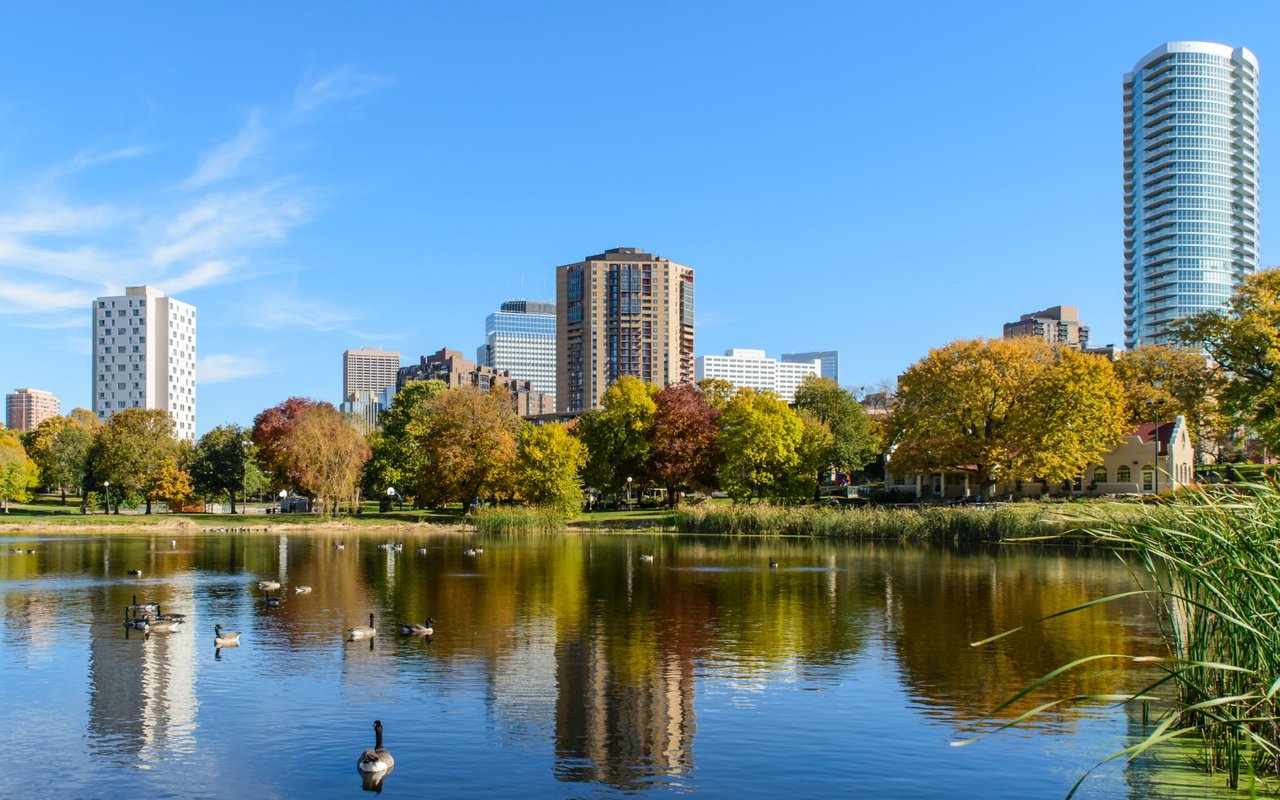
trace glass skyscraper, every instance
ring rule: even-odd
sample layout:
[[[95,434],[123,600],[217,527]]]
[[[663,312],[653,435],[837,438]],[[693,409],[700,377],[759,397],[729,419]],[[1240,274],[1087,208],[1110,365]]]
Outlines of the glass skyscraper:
[[[1257,58],[1247,49],[1206,42],[1169,42],[1148,53],[1124,79],[1125,342],[1128,349],[1141,345],[1167,343],[1170,322],[1200,311],[1225,309],[1234,289],[1258,266],[1258,175]]]
[[[477,361],[479,365],[509,372],[514,378],[532,382],[534,390],[554,397],[556,389],[556,325],[555,304],[551,302],[512,300],[503,303],[498,311],[486,316],[486,342],[477,349]]]

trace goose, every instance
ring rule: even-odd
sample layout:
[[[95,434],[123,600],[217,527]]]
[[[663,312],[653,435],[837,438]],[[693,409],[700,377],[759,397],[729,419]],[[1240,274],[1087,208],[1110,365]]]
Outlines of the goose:
[[[336,550],[342,550],[346,547],[343,543],[337,542],[339,543],[334,543],[333,548]]]
[[[651,554],[641,554],[638,559],[642,562],[653,562],[655,557]]]
[[[374,616],[371,612],[369,616],[369,626],[357,626],[347,629],[347,638],[352,641],[373,637],[377,634],[374,625]]]
[[[156,615],[154,619],[162,621],[171,621],[179,623],[185,622],[186,618],[186,614],[176,613],[162,613],[161,610],[160,604],[156,603],[155,606]]]
[[[473,557],[478,555],[478,551],[474,548],[466,548],[462,551],[464,556]]]
[[[224,647],[233,647],[239,644],[240,633],[228,631],[224,632],[220,624],[215,626],[215,647],[219,648]]]
[[[160,612],[158,603],[139,603],[136,595],[132,595],[132,605],[128,608],[134,615],[156,613]]]
[[[774,569],[778,568],[779,566],[778,562],[771,556],[769,559],[769,568]]]
[[[377,549],[384,550],[388,549],[391,543],[385,542],[377,544]]]
[[[390,772],[394,765],[394,760],[391,754],[383,747],[383,727],[381,722],[376,720],[374,724],[375,736],[375,747],[363,751],[357,761],[357,770],[362,773],[378,773],[385,774]]]
[[[416,552],[421,555],[423,555],[427,554],[427,548],[425,547],[418,547],[417,549],[416,547]]]
[[[268,591],[265,601],[267,607],[278,607],[280,604],[280,598],[273,596]]]
[[[473,551],[476,555],[483,554],[484,550],[482,547],[473,547],[472,549]]]
[[[429,636],[433,635],[433,629],[434,619],[428,616],[423,624],[413,623],[404,621],[400,622],[401,634],[417,636]]]
[[[143,575],[143,571],[140,569],[130,569],[126,572],[131,576],[135,576],[140,577]],[[28,552],[34,552],[33,550]]]
[[[171,547],[175,547],[178,545],[177,544],[176,540],[171,540],[170,545],[171,543]]]
[[[36,554],[37,551],[34,549],[30,549],[26,550],[27,554]],[[140,570],[137,574],[141,574]]]
[[[182,624],[180,621],[171,619],[160,619],[146,619],[142,620],[143,625],[145,630],[150,633],[166,633],[175,631]]]
[[[399,552],[403,551],[403,544],[397,543],[392,545],[392,551]]]
[[[137,618],[130,619],[129,613],[130,611],[129,607],[125,607],[124,620],[124,626],[126,629],[147,630],[148,624],[146,620]]]
[[[312,587],[305,585],[299,585],[294,587],[295,594],[310,593],[312,592]]]
[[[258,588],[267,591],[272,591],[280,589],[280,583],[275,581],[263,580],[258,583]]]

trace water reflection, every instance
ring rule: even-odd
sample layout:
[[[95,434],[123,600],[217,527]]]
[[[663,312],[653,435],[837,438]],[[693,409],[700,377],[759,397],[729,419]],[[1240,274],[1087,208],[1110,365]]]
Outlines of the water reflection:
[[[504,791],[558,797],[571,782],[623,792],[665,792],[700,785],[721,790],[736,778],[744,791],[763,791],[744,764],[759,758],[761,737],[779,736],[777,758],[806,758],[834,737],[848,753],[885,750],[882,738],[831,718],[810,726],[775,708],[778,698],[809,708],[799,692],[827,693],[809,713],[902,715],[901,753],[936,747],[934,770],[958,769],[990,754],[943,746],[1012,691],[1083,653],[1150,653],[1150,628],[1140,599],[1058,619],[977,650],[968,643],[1087,600],[1129,588],[1127,572],[1109,556],[1010,548],[963,550],[923,546],[657,536],[587,535],[511,539],[405,533],[403,551],[376,547],[387,537],[346,534],[340,549],[327,534],[209,535],[133,534],[43,540],[38,556],[0,556],[0,590],[6,622],[0,642],[0,679],[12,684],[29,667],[57,658],[65,675],[85,674],[87,779],[130,793],[140,779],[119,765],[154,767],[159,794],[191,789],[183,776],[219,774],[230,763],[246,773],[228,788],[271,787],[265,794],[300,795],[310,780],[324,793],[341,768],[336,753],[358,744],[368,711],[396,721],[402,787],[434,781],[451,796],[502,794],[487,752],[504,747],[501,773],[520,778]],[[133,595],[189,617],[175,633],[125,639],[118,616]],[[860,761],[835,759],[789,775],[796,793],[817,792]],[[1059,692],[1114,691],[1130,674],[1093,671],[1066,676]],[[9,697],[0,706],[18,724],[40,718],[42,703]],[[1064,709],[1047,717],[1046,734],[1081,731],[1082,713]],[[239,649],[209,651],[215,623],[244,633]],[[422,620],[435,617],[435,638],[400,636],[397,620]],[[243,763],[238,749],[256,745],[274,752],[279,764]],[[281,582],[279,607],[267,607],[256,584],[265,578]],[[344,643],[345,629],[366,624],[374,612],[377,636]],[[901,781],[905,757],[892,749],[875,760]],[[56,741],[59,757],[78,758],[77,741]],[[872,794],[896,793],[873,777],[862,778]],[[268,716],[273,726],[246,726],[235,720]],[[0,757],[19,757],[13,742],[0,742]],[[68,783],[65,794],[85,794],[87,784]],[[141,580],[122,575],[133,564],[145,570]],[[482,557],[464,555],[464,546],[483,546]],[[1021,770],[1029,762],[997,753]],[[296,733],[277,743],[280,729]]]

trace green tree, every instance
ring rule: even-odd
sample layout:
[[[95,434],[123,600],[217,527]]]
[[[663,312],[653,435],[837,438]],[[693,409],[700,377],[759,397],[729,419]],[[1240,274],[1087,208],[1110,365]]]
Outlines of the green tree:
[[[1040,477],[1055,480],[1078,476],[1086,463],[1098,460],[1120,440],[1126,429],[1123,392],[1107,359],[1049,345],[1033,338],[1006,340],[962,340],[934,350],[905,373],[889,421],[892,469],[919,472],[942,470],[967,472],[974,476],[982,494],[988,494],[995,481]]]
[[[344,506],[354,511],[358,509],[360,478],[370,452],[364,437],[336,410],[329,404],[314,404],[301,410],[293,417],[287,433],[279,442],[284,457],[281,465],[287,474],[293,477],[299,490],[315,499],[321,512],[333,516],[340,512]]]
[[[517,436],[515,480],[523,497],[531,504],[555,508],[568,516],[580,511],[583,504],[583,491],[579,473],[586,463],[586,448],[565,424],[549,423],[542,425],[523,425]]]
[[[706,402],[717,411],[721,411],[733,397],[736,391],[735,387],[727,380],[716,378],[707,378],[697,382],[697,387],[704,397]]]
[[[35,464],[28,456],[17,433],[7,430],[0,429],[0,509],[9,514],[9,504],[12,500],[21,502],[29,499],[31,489],[36,485],[39,475]]]
[[[149,487],[153,486],[157,475],[170,459],[177,459],[181,450],[173,437],[174,425],[167,411],[156,409],[126,409],[115,413],[106,424],[99,427],[89,454],[88,482],[95,488],[109,481],[108,502],[114,499],[114,511],[118,513],[120,503],[134,504],[145,500],[147,514],[151,514],[151,501],[148,495]]]
[[[589,453],[584,477],[589,486],[620,493],[627,477],[643,477],[648,473],[650,431],[654,421],[657,387],[632,376],[624,376],[612,384],[605,393],[601,409],[587,412],[579,421],[579,431]]]
[[[852,394],[842,388],[832,379],[809,376],[798,387],[795,397],[795,408],[809,413],[831,432],[831,446],[818,465],[818,484],[822,482],[823,474],[830,469],[851,473],[860,470],[880,454],[882,445],[864,408]]]
[[[421,498],[417,497],[416,487],[426,480],[425,453],[420,451],[418,445],[427,429],[432,401],[449,388],[442,380],[411,381],[395,395],[391,405],[379,418],[380,429],[371,434],[369,440],[372,455],[364,470],[363,483],[367,495],[382,497],[388,487],[392,487],[402,494],[413,494],[415,508],[423,508]]]
[[[805,434],[805,423],[775,393],[742,389],[728,402],[719,417],[720,431],[716,439],[724,458],[719,471],[721,487],[737,501],[786,493],[788,483],[803,465],[798,449]]]
[[[1202,349],[1223,369],[1226,379],[1220,398],[1224,409],[1238,425],[1250,428],[1272,448],[1280,447],[1280,269],[1272,269],[1249,275],[1233,296],[1228,310],[1223,312],[1204,312],[1179,321],[1172,326],[1175,337],[1185,345]]]
[[[473,387],[457,387],[441,393],[431,401],[425,429],[418,438],[418,448],[424,458],[424,469],[416,491],[431,506],[460,501],[468,507],[482,496],[490,496],[510,491],[509,481],[516,454],[516,437],[521,423],[505,390],[497,388],[486,391]]]
[[[231,514],[236,513],[237,496],[243,497],[247,493],[250,476],[255,472],[256,448],[251,439],[250,431],[236,424],[228,424],[215,427],[203,435],[197,443],[191,467],[191,476],[197,491],[207,496],[220,497],[225,496],[229,498]],[[255,482],[262,483],[259,477]]]
[[[699,389],[687,384],[673,384],[663,389],[654,397],[655,411],[649,439],[650,471],[654,478],[666,488],[668,506],[676,508],[682,491],[693,487],[710,488],[716,483],[715,474],[719,464],[720,452],[716,444],[720,411],[709,403],[706,395]]]
[[[88,454],[98,422],[92,413],[84,409],[75,409],[70,415],[55,417],[45,420],[30,434],[27,452],[39,469],[41,483],[45,486],[58,488],[61,495],[61,504],[66,505],[66,497],[68,489],[79,489],[83,484]]]

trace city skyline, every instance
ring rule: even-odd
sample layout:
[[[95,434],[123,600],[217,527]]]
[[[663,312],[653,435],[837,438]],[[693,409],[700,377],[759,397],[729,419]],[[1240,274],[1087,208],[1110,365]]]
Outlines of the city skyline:
[[[0,149],[0,334],[11,346],[0,383],[47,388],[69,409],[90,406],[83,303],[146,282],[201,308],[200,406],[197,434],[223,422],[248,423],[256,412],[294,394],[335,401],[330,371],[291,369],[297,362],[331,364],[337,352],[361,346],[406,350],[474,344],[476,322],[505,299],[554,295],[553,267],[588,253],[633,244],[698,267],[698,356],[748,342],[780,353],[820,346],[846,352],[840,382],[856,386],[889,380],[933,347],[964,336],[999,336],[999,324],[1027,310],[1067,302],[1088,315],[1092,342],[1123,342],[1122,76],[1164,41],[1204,40],[1250,48],[1260,62],[1264,120],[1268,65],[1280,38],[1271,4],[1241,2],[1219,10],[1191,4],[1078,5],[1068,9],[943,9],[924,22],[909,10],[866,10],[825,3],[785,13],[760,5],[630,10],[575,5],[537,10],[508,6],[498,27],[482,9],[409,10],[406,24],[378,11],[339,20],[320,13],[289,33],[290,10],[244,7],[258,24],[239,26],[226,11],[90,9],[66,19],[40,8],[17,8],[0,49],[0,64],[11,70],[63,58],[67,71],[40,70],[0,92],[7,147]],[[680,66],[657,59],[638,65],[607,59],[584,71],[570,46],[620,26],[681,55]],[[605,170],[652,185],[600,199],[588,190]],[[598,120],[608,136],[564,136],[572,120]],[[927,104],[901,94],[902,80],[935,87]],[[161,33],[194,25],[209,33],[193,43]],[[1271,160],[1261,157],[1264,218]],[[1260,265],[1274,266],[1263,224]],[[1043,57],[1056,47],[1074,54],[1056,63]],[[529,51],[530,31],[552,46]],[[908,64],[897,54],[905,41],[915,54]],[[475,56],[482,39],[499,55]],[[902,326],[907,314],[936,324]]]

